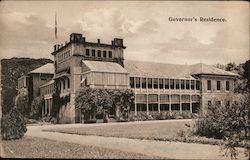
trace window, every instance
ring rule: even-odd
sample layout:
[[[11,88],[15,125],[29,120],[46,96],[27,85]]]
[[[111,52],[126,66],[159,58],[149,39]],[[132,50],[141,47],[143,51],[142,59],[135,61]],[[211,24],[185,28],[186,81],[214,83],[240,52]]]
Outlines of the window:
[[[103,51],[103,57],[107,58],[105,57],[107,57],[107,52],[105,51]]]
[[[163,79],[159,79],[159,88],[162,89],[163,89]]]
[[[136,88],[140,88],[140,78],[138,77],[136,77]]]
[[[229,85],[229,81],[226,81],[226,91],[229,91],[230,86]]]
[[[175,82],[176,89],[180,89],[180,87],[179,80],[175,80],[176,84]]]
[[[174,89],[174,79],[170,79],[170,88],[173,89]]]
[[[217,89],[218,91],[222,89],[221,88],[220,81],[217,81]]]
[[[107,52],[109,53],[109,58],[112,58],[112,51]]]
[[[97,56],[100,57],[101,57],[101,51],[99,49],[97,52]]]
[[[181,89],[185,89],[185,81],[183,80],[181,80]]]
[[[152,88],[152,78],[148,78],[148,88]]]
[[[133,88],[135,87],[134,82],[134,77],[130,77],[130,87]]]
[[[154,78],[154,88],[157,89],[158,89],[158,79]]]
[[[169,79],[165,79],[165,89],[169,89]]]
[[[196,83],[196,90],[200,90],[200,81],[197,80]]]
[[[95,50],[92,50],[92,56],[95,57]]]
[[[189,90],[190,88],[190,81],[188,80],[186,80],[186,89]]]
[[[194,90],[194,88],[195,84],[194,86],[195,81],[193,80],[191,80],[191,90]]]
[[[230,106],[230,101],[227,101],[226,104],[228,106]]]
[[[207,90],[210,91],[211,91],[211,80],[207,80]]]
[[[142,78],[142,88],[146,88],[146,78]]]
[[[86,49],[86,56],[87,56],[91,55],[89,53],[89,49]]]

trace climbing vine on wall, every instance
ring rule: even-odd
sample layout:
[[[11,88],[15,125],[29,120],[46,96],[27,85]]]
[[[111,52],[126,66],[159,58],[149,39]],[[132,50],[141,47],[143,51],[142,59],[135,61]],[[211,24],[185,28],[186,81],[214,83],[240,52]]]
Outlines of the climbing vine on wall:
[[[58,118],[59,113],[60,109],[63,105],[67,105],[68,102],[69,104],[70,100],[70,95],[67,95],[63,97],[62,96],[61,98],[59,93],[53,93],[52,98],[52,107],[51,114],[52,112],[52,117]]]

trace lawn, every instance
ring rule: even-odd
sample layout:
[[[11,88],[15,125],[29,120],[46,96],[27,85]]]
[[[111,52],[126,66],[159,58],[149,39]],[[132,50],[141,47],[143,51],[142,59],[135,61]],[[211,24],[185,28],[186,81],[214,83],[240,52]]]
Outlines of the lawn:
[[[112,137],[119,137],[137,139],[159,140],[162,141],[174,141],[189,142],[193,142],[207,144],[217,144],[222,143],[218,140],[210,139],[203,137],[191,136],[191,132],[194,125],[194,121],[173,121],[169,120],[169,121],[160,122],[156,123],[143,123],[137,124],[139,123],[122,124],[122,123],[115,125],[89,126],[85,125],[84,127],[72,128],[65,128],[46,130],[48,131],[64,133],[72,134],[85,135],[92,135]]]
[[[113,159],[117,158],[124,159],[149,159],[160,158],[158,157],[152,157],[141,154],[133,153],[122,151],[103,148],[84,145],[74,144],[66,142],[59,142],[51,140],[39,138],[35,138],[26,136],[20,140],[2,141],[1,143],[5,154],[0,156],[3,158],[78,158],[85,159],[83,158],[94,159]]]
[[[135,123],[125,124],[119,123],[122,125],[114,125],[90,126],[86,126],[79,128],[69,128],[57,129],[53,129],[53,131],[55,131],[63,133],[67,133],[85,135],[95,135],[113,137],[120,137],[141,139],[162,138],[167,137],[165,136],[171,137],[175,137],[178,132],[190,130],[190,128],[193,126],[194,122],[190,122],[174,121],[173,122],[159,123],[144,123],[146,124],[140,123],[141,124]],[[191,127],[189,127],[185,126],[185,122],[186,123],[191,126]]]

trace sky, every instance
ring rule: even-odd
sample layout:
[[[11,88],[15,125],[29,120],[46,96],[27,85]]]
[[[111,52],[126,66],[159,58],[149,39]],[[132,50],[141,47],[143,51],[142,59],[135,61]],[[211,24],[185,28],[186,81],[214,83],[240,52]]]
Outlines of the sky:
[[[50,54],[53,50],[53,45],[57,43],[64,43],[69,40],[69,35],[74,32],[83,34],[87,41],[96,42],[98,38],[101,39],[101,43],[106,43],[110,44],[113,38],[123,38],[126,48],[124,52],[125,59],[156,62],[178,64],[193,64],[202,62],[208,64],[227,64],[228,62],[243,63],[250,58],[249,45],[249,2],[207,1],[200,2],[194,1],[182,2],[176,1],[90,1],[0,1],[0,58],[24,57],[39,58],[49,58],[53,60],[53,56]],[[173,22],[169,21],[169,17],[176,18],[205,17],[224,18],[226,22]],[[55,39],[55,12],[57,15],[57,26],[58,40]]]

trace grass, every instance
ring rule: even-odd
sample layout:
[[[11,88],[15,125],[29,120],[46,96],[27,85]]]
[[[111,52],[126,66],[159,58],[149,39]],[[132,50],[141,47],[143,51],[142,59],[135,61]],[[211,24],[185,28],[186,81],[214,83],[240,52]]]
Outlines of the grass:
[[[93,159],[117,159],[115,158],[124,159],[155,159],[160,157],[152,157],[141,154],[134,153],[122,151],[103,148],[84,145],[75,144],[66,142],[61,142],[45,139],[39,138],[35,138],[26,136],[22,139],[19,140],[3,141],[2,142],[3,149],[5,154],[0,156],[3,158],[77,158],[86,159],[84,158]]]
[[[169,122],[151,123],[153,124],[147,123],[141,123],[139,124],[135,123],[116,125],[91,126],[87,126],[76,128],[65,128],[46,130],[47,131],[58,132],[63,133],[83,135],[93,135],[111,137],[118,137],[136,139],[158,140],[161,141],[174,141],[194,143],[210,144],[217,145],[222,143],[222,141],[214,139],[203,137],[195,136],[191,134],[192,129],[194,125],[194,121],[187,122],[179,121],[167,121]]]

